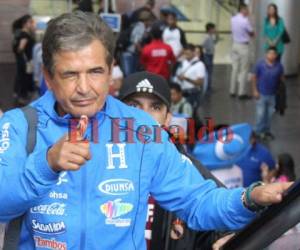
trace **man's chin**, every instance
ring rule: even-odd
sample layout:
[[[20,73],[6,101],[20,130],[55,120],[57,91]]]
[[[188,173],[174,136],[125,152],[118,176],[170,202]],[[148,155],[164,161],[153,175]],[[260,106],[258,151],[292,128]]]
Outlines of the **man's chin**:
[[[71,112],[71,115],[74,117],[79,118],[83,115],[88,116],[86,117],[91,117],[95,116],[95,115],[98,111],[90,109],[88,110],[81,109],[83,110],[77,110],[73,112]]]

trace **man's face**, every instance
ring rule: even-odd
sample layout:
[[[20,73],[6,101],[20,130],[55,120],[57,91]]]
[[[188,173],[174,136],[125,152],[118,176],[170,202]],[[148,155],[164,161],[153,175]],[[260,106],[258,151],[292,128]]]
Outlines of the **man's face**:
[[[200,58],[202,56],[202,52],[200,48],[198,47],[196,47],[194,52],[195,56],[195,57]]]
[[[171,89],[171,99],[172,103],[176,103],[175,104],[179,102],[181,100],[182,96],[181,92],[179,92],[175,89]]]
[[[129,105],[137,108],[141,109],[149,114],[161,125],[163,125],[168,126],[170,115],[167,108],[166,104],[165,104],[157,97],[151,94],[145,93],[137,93],[128,97],[124,102]]]
[[[168,25],[168,26],[173,27],[176,25],[176,20],[174,16],[170,15],[168,15],[166,20]]]
[[[245,16],[248,16],[249,15],[249,11],[248,7],[245,7],[241,9],[241,13]]]
[[[25,26],[27,30],[33,33],[34,33],[35,29],[35,21],[31,18],[26,22]]]
[[[46,69],[44,73],[48,88],[53,91],[58,103],[58,112],[60,116],[68,113],[76,117],[83,115],[86,115],[90,117],[96,114],[103,106],[105,102],[109,87],[109,83],[111,80],[111,65],[107,65],[106,60],[106,51],[101,42],[97,40],[93,40],[90,44],[77,51],[63,51],[59,52],[54,55],[54,73],[51,77]]]
[[[269,60],[271,62],[275,62],[276,58],[277,60],[277,55],[276,51],[272,50],[268,50],[266,56],[268,61]]]
[[[185,58],[189,61],[193,59],[195,55],[194,53],[195,52],[189,49],[185,49],[184,52]]]

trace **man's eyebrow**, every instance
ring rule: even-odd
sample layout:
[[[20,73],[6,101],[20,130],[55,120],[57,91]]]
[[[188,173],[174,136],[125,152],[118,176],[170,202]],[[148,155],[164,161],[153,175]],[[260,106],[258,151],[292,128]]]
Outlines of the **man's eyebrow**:
[[[102,72],[106,71],[105,70],[105,68],[101,66],[99,66],[92,68],[88,69],[88,72],[98,71],[98,70]]]
[[[72,70],[64,70],[66,71],[62,71],[61,74],[63,75],[74,74],[78,74],[78,71]]]
[[[157,105],[162,106],[164,103],[162,101],[156,100],[154,101],[153,102],[152,100],[151,105]]]
[[[127,101],[128,103],[132,103],[132,102],[140,105],[142,103],[140,101],[134,98],[129,99]]]

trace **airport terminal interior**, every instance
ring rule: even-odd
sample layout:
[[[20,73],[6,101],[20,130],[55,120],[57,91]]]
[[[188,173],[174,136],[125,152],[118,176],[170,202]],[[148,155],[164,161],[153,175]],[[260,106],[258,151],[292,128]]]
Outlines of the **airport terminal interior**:
[[[275,161],[280,154],[286,153],[293,157],[296,177],[300,179],[300,35],[299,22],[300,0],[248,0],[244,1],[234,0],[156,0],[152,10],[156,17],[159,18],[161,11],[175,13],[179,26],[184,33],[188,44],[195,46],[202,45],[207,36],[206,23],[213,23],[217,33],[218,41],[215,45],[213,67],[210,87],[203,95],[200,102],[194,108],[205,126],[207,119],[212,119],[215,125],[220,124],[232,125],[242,123],[249,123],[254,129],[256,124],[257,101],[252,95],[252,82],[257,62],[265,57],[265,28],[264,28],[268,6],[274,2],[278,7],[278,14],[284,21],[284,29],[288,32],[290,41],[283,44],[284,50],[278,62],[282,64],[284,72],[286,107],[284,114],[274,113],[271,119],[271,136],[266,139],[263,134],[258,134],[258,141],[268,149]],[[39,88],[25,101],[15,94],[15,86],[17,71],[16,60],[12,49],[13,35],[11,25],[16,19],[26,14],[30,14],[37,25],[37,33],[45,30],[47,21],[63,13],[80,9],[82,1],[90,6],[95,13],[114,14],[119,15],[117,20],[122,20],[121,15],[128,14],[145,5],[148,1],[142,0],[7,0],[0,0],[0,111],[5,112],[13,108],[24,106],[39,97]],[[230,87],[234,61],[233,49],[234,45],[231,21],[232,17],[237,14],[241,3],[247,4],[249,12],[249,21],[253,28],[253,36],[244,44],[249,50],[249,66],[246,75],[246,92],[241,95],[230,93]],[[121,28],[117,26],[116,36],[120,35]],[[121,64],[120,69],[125,77],[126,75]],[[178,56],[178,63],[182,59]],[[1,236],[0,238],[0,250],[1,250]]]
[[[213,85],[212,92],[203,102],[200,108],[203,117],[211,117],[219,124],[231,124],[245,122],[255,125],[255,100],[241,100],[230,98],[228,90],[230,82],[231,68],[231,46],[232,42],[230,26],[230,19],[237,11],[238,1],[232,0],[178,0],[157,0],[154,10],[157,16],[161,7],[171,6],[183,16],[181,22],[179,18],[179,26],[185,31],[188,42],[196,45],[201,43],[205,34],[205,23],[210,22],[215,23],[221,40],[217,43],[214,61],[215,67],[213,74]],[[261,38],[262,28],[260,22],[264,17],[268,3],[275,2],[279,7],[280,13],[286,20],[292,42],[286,46],[286,51],[283,57],[283,63],[285,67],[287,92],[287,108],[284,116],[275,114],[272,121],[272,127],[276,140],[266,142],[275,156],[280,153],[287,152],[293,156],[296,164],[296,172],[300,175],[300,169],[298,165],[300,158],[298,141],[300,137],[300,104],[299,100],[300,96],[299,62],[300,54],[300,33],[297,25],[299,17],[296,11],[300,1],[270,1],[266,0],[260,1],[252,0],[249,4],[251,13],[250,17],[255,26],[256,36],[252,44],[252,63],[249,74],[252,70],[255,60],[263,56]],[[15,62],[11,47],[12,38],[11,29],[12,21],[23,14],[29,13],[38,18],[53,17],[65,12],[71,11],[77,7],[76,1],[60,0],[12,0],[0,2],[1,37],[0,42],[0,73],[1,77],[0,108],[5,111],[16,106],[13,96],[13,91],[16,71]],[[123,13],[131,11],[143,5],[145,1],[141,0],[116,0],[111,3],[114,9]],[[93,0],[93,5],[95,13],[99,8],[99,1]]]

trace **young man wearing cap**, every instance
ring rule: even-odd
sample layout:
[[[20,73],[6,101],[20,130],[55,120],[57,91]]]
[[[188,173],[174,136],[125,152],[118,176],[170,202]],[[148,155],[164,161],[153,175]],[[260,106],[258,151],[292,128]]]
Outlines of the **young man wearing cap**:
[[[120,92],[119,98],[127,104],[131,106],[136,107],[143,110],[149,114],[161,125],[167,128],[170,124],[172,114],[170,113],[171,99],[171,93],[170,88],[166,80],[154,74],[145,71],[133,74],[124,79]],[[163,221],[167,221],[169,216],[155,201],[152,197],[149,197],[148,206],[148,212],[145,235],[148,243],[148,249],[164,249],[164,245],[169,241],[169,249],[193,249],[194,244],[195,244],[196,232],[187,228],[185,229],[184,223],[173,215],[170,224],[171,228],[170,235],[165,235],[168,231],[168,227],[163,225]],[[194,158],[190,156],[188,156],[195,165],[199,171],[205,178],[214,180],[218,186],[223,186],[217,179]],[[207,246],[211,246],[216,236],[213,234],[207,236],[207,241],[201,243],[201,247]],[[187,154],[182,144],[176,143],[176,148],[183,154],[187,155]],[[160,238],[164,234],[164,239]]]
[[[247,189],[239,189],[229,190],[217,187],[216,183],[210,180],[205,180],[189,160],[178,152],[165,132],[153,135],[148,128],[158,127],[157,123],[146,113],[123,103],[108,95],[113,62],[114,46],[114,34],[97,14],[76,12],[62,14],[49,22],[43,42],[43,71],[49,90],[30,106],[37,111],[38,121],[36,128],[36,144],[32,152],[27,151],[28,122],[20,109],[16,109],[6,112],[0,120],[1,141],[0,150],[0,222],[7,222],[16,217],[24,214],[19,245],[20,250],[45,248],[102,250],[145,249],[144,231],[148,197],[150,193],[165,209],[173,211],[191,227],[200,230],[237,230],[242,228],[254,218],[259,205],[264,206],[281,201],[283,192],[288,189],[291,183],[276,183],[264,186],[258,184]],[[70,124],[77,124],[81,117],[91,121],[84,134],[75,132],[75,139],[69,136]],[[152,80],[147,77],[141,81],[139,91],[150,91]],[[130,119],[133,123],[131,129],[127,126]]]

